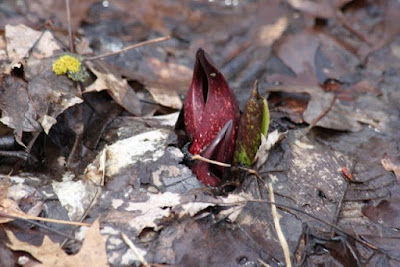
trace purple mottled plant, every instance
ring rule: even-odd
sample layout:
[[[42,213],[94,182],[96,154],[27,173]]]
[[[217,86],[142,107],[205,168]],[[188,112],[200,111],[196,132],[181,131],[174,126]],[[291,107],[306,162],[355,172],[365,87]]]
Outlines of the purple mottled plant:
[[[215,66],[205,51],[200,48],[197,52],[192,81],[191,85],[186,98],[184,110],[184,116],[185,130],[191,141],[189,152],[193,154],[200,154],[206,158],[226,163],[231,163],[235,146],[235,142],[240,114],[239,107],[235,95],[230,89],[225,79]],[[210,164],[202,161],[197,161],[191,169],[205,185],[216,186],[220,181],[223,175],[224,169],[210,167]]]

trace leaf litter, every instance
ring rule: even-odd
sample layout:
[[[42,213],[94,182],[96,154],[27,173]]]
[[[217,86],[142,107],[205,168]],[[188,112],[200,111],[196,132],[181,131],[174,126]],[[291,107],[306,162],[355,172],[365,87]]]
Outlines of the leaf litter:
[[[2,160],[1,172],[20,171],[22,175],[10,174],[10,184],[1,199],[23,212],[35,212],[44,217],[67,218],[92,223],[100,215],[100,227],[93,223],[95,234],[87,236],[81,249],[77,240],[81,232],[57,225],[57,229],[72,235],[64,247],[70,255],[46,237],[46,246],[34,246],[34,233],[45,234],[61,243],[64,238],[36,227],[23,228],[18,220],[4,224],[10,246],[16,250],[23,250],[44,264],[57,259],[75,264],[101,259],[101,264],[122,265],[156,264],[187,265],[258,265],[265,263],[274,266],[285,263],[268,205],[254,200],[268,200],[268,191],[262,182],[249,174],[234,191],[217,191],[202,186],[187,166],[173,127],[178,114],[173,112],[182,107],[182,98],[189,86],[195,51],[201,46],[216,60],[243,106],[255,80],[259,80],[262,95],[269,93],[271,114],[270,137],[274,137],[274,130],[287,136],[269,151],[265,141],[261,146],[257,169],[261,177],[273,185],[283,233],[286,237],[293,264],[312,265],[329,262],[336,266],[359,265],[398,266],[398,176],[398,100],[398,39],[396,1],[359,3],[355,1],[288,2],[296,11],[276,1],[257,1],[228,6],[221,1],[176,3],[167,1],[158,9],[156,1],[137,4],[125,1],[110,2],[108,7],[94,1],[81,1],[80,8],[72,0],[71,27],[76,32],[76,42],[89,43],[93,53],[116,51],[126,45],[173,32],[173,38],[165,43],[127,51],[101,61],[85,62],[92,74],[89,82],[77,85],[66,77],[53,75],[51,66],[62,47],[68,47],[66,13],[60,1],[50,1],[44,10],[37,9],[43,1],[34,1],[18,12],[6,13],[19,7],[4,1],[4,16],[27,25],[36,25],[35,30],[23,25],[7,27],[4,17],[0,18],[6,45],[1,53],[7,55],[2,75],[1,105],[4,133],[14,133],[16,141],[5,145]],[[341,178],[342,167],[356,161],[351,182]],[[23,151],[39,159],[36,163],[29,160],[22,162],[15,155]],[[324,219],[324,223],[294,209],[282,208],[278,204],[295,207],[312,216]],[[140,117],[149,106],[159,116]],[[12,266],[11,257],[0,257],[0,265]],[[105,245],[97,246],[103,234],[109,236]],[[51,16],[53,24],[38,26]],[[127,244],[121,233],[127,236],[135,248]],[[51,256],[41,256],[53,250],[59,251]],[[1,252],[10,253],[9,248],[1,247]],[[335,80],[336,87],[329,87],[331,80]],[[32,194],[27,188],[35,189],[38,193]],[[306,124],[310,127],[304,136]]]

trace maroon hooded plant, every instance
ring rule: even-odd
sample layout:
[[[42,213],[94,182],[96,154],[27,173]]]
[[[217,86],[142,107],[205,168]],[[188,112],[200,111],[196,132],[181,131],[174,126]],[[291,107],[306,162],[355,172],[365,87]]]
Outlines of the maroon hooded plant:
[[[209,158],[222,162],[229,163],[231,162],[234,149],[238,121],[240,113],[237,101],[235,96],[228,86],[227,82],[223,76],[214,65],[208,55],[201,48],[197,52],[192,81],[190,88],[187,94],[184,110],[184,116],[185,130],[187,134],[192,142],[188,152],[195,154],[200,154],[204,149],[203,156]],[[208,185],[216,185],[221,177],[211,171],[202,171],[209,168],[209,164],[205,162],[196,162],[192,169],[197,176],[199,180]],[[224,129],[215,142],[213,141],[223,127]]]

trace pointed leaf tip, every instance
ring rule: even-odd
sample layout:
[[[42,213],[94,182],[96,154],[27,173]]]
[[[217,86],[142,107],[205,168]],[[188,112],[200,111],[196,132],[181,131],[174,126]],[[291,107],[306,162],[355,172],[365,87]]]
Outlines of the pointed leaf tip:
[[[261,96],[258,91],[258,84],[256,80],[253,88],[244,110],[240,118],[238,134],[234,154],[234,163],[239,163],[249,167],[254,162],[254,158],[261,143],[261,134],[267,135],[269,124],[269,113],[266,99]]]

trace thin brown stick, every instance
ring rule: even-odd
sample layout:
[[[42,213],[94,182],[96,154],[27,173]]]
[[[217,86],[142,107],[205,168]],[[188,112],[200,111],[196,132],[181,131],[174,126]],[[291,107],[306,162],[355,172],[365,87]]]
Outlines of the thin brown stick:
[[[69,46],[70,52],[74,53],[74,44],[72,36],[71,16],[70,11],[70,4],[69,0],[65,0],[66,9],[67,15],[68,33]]]
[[[84,61],[90,61],[107,57],[119,54],[135,48],[137,48],[145,45],[152,44],[165,41],[171,39],[171,36],[169,35],[167,36],[166,36],[150,40],[142,42],[132,45],[126,47],[118,51],[114,52],[110,52],[95,56],[86,58],[85,57]]]
[[[208,159],[198,154],[196,154],[192,156],[192,160],[198,160],[202,161],[219,166],[224,167],[232,167],[232,165],[231,164],[223,163],[221,162]]]
[[[275,204],[271,204],[271,213],[273,218],[275,229],[284,254],[285,262],[287,267],[291,267],[292,266],[290,256],[290,252],[288,244],[281,228],[279,219],[279,215],[277,211],[276,206]],[[272,182],[269,181],[268,184],[269,195],[270,201],[271,203],[275,203],[274,191],[273,189]]]
[[[6,211],[8,210],[0,210],[0,217],[3,217],[15,219],[21,219],[32,220],[48,222],[53,223],[63,224],[67,225],[86,226],[91,226],[90,224],[86,223],[71,221],[60,220],[48,218],[38,217],[20,213],[14,212],[14,214],[8,214]]]

